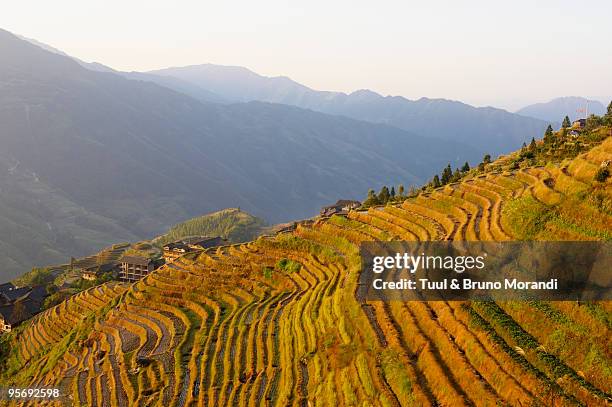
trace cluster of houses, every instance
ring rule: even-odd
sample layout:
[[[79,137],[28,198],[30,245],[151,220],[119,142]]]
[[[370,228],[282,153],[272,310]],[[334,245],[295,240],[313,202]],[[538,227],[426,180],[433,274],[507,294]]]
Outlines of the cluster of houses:
[[[572,122],[572,125],[568,134],[573,137],[577,137],[580,133],[579,130],[584,128],[585,126],[586,128],[586,119],[579,119]]]
[[[44,286],[29,287],[17,287],[11,283],[0,284],[0,332],[10,332],[15,326],[40,312],[43,306],[43,303],[48,294]]]
[[[329,217],[333,215],[346,215],[351,210],[359,208],[361,206],[361,202],[353,200],[338,200],[335,204],[323,207],[320,211],[320,217]]]
[[[166,263],[169,263],[173,261],[177,258],[189,252],[198,251],[226,244],[226,240],[220,237],[192,237],[169,243],[163,246],[163,257]]]
[[[81,270],[81,275],[83,279],[93,281],[105,274],[109,272],[115,274],[118,280],[126,282],[134,282],[139,280],[166,263],[170,263],[179,257],[189,252],[197,251],[225,244],[225,240],[220,237],[207,237],[197,236],[187,238],[167,244],[163,246],[163,258],[159,259],[154,259],[149,257],[137,255],[125,255],[117,262],[113,262],[105,264],[92,266]]]

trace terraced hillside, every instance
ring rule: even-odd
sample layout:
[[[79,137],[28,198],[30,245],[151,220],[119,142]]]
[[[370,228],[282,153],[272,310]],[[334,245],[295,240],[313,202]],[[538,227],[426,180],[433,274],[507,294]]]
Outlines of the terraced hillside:
[[[603,160],[612,159],[612,137],[574,160],[555,165],[484,174],[405,201],[401,205],[381,207],[301,224],[292,232],[185,256],[132,285],[107,284],[82,293],[49,310],[2,340],[2,383],[60,386],[73,405],[250,406],[352,406],[497,406],[502,405],[609,406],[612,390],[610,342],[612,303],[540,302],[368,302],[356,296],[359,273],[358,244],[370,240],[492,240],[545,239],[568,240],[609,239],[612,232],[611,182],[595,183],[592,177]]]

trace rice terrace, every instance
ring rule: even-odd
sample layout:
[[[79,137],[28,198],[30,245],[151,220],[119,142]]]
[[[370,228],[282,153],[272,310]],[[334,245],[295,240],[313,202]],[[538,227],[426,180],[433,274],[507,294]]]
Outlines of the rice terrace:
[[[499,241],[522,240],[610,240],[612,229],[612,190],[610,178],[596,179],[602,165],[612,159],[612,139],[609,126],[593,130],[595,140],[577,154],[565,157],[543,152],[533,161],[525,148],[465,173],[458,181],[418,191],[408,197],[336,215],[298,222],[294,227],[241,244],[230,244],[183,255],[134,283],[109,282],[87,289],[48,309],[1,338],[0,381],[4,387],[58,387],[65,398],[48,404],[125,406],[261,406],[608,406],[612,400],[610,338],[612,305],[608,302],[397,302],[367,301],[357,295],[360,269],[359,246],[363,241],[382,240],[432,241],[436,240]],[[32,400],[12,404],[34,405]]]

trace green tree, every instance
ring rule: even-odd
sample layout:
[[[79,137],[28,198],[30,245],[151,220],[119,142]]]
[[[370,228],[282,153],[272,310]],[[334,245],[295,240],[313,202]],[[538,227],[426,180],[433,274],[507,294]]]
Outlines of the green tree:
[[[562,127],[565,129],[570,127],[571,126],[571,122],[568,116],[565,116],[564,121],[563,119]]]
[[[385,204],[390,201],[391,195],[387,186],[383,186],[380,191],[378,195],[378,199],[380,204]]]
[[[403,184],[399,184],[398,189],[398,195],[399,197],[403,197],[405,192],[405,189]]]
[[[432,183],[431,183],[433,188],[437,188],[441,186],[440,179],[438,175],[436,174],[433,178]]]
[[[483,161],[481,161],[485,164],[490,164],[491,162],[491,156],[490,154],[486,154],[485,156],[484,154]]]
[[[373,189],[371,189],[368,191],[368,195],[364,203],[364,206],[372,206],[380,204],[378,198]]]
[[[459,168],[456,168],[455,172],[454,172],[451,180],[452,182],[456,182],[460,180],[462,174]]]
[[[553,140],[553,129],[551,125],[549,124],[545,132],[544,137],[544,143],[547,144],[551,143]]]
[[[448,184],[451,180],[453,173],[452,174],[452,169],[450,163],[449,163],[446,168],[442,171],[441,180],[440,180],[442,185],[444,185]]]
[[[464,173],[469,171],[470,169],[469,163],[466,161],[464,165],[462,166],[461,171],[464,172]]]
[[[536,150],[537,146],[535,139],[536,138],[532,138],[532,139],[529,145],[529,151],[534,152]]]
[[[394,186],[392,186],[390,192],[390,198],[393,200],[396,196],[396,194]]]
[[[606,181],[609,177],[610,176],[610,172],[608,168],[606,167],[600,167],[597,171],[594,177],[595,180],[602,183]]]
[[[612,117],[612,101],[611,101],[607,108],[607,116]]]

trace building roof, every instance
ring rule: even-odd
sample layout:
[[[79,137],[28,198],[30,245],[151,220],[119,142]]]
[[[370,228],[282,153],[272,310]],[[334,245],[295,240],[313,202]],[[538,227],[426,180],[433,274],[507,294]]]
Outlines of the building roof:
[[[113,263],[106,263],[104,264],[91,266],[83,270],[84,273],[90,273],[97,274],[106,273],[111,271],[117,266]]]
[[[165,245],[163,247],[164,250],[175,250],[180,249],[187,250],[190,248],[185,243],[181,241],[176,241],[178,242],[172,242]]]
[[[0,293],[6,292],[7,291],[11,291],[15,289],[16,287],[11,283],[10,282],[6,283],[0,284]]]
[[[6,291],[1,293],[1,295],[5,297],[8,301],[9,302],[13,302],[25,296],[30,292],[31,288],[29,287],[23,287],[19,288],[16,288],[12,290]]]
[[[121,260],[122,263],[134,264],[135,265],[147,266],[150,264],[152,260],[148,258],[140,256],[123,256]]]
[[[188,245],[195,246],[200,246],[203,248],[207,248],[215,246],[220,244],[224,240],[220,236],[212,237],[194,236],[183,239],[183,242]]]
[[[45,286],[40,285],[38,286],[33,287],[28,296],[29,299],[36,302],[42,302],[48,295],[47,291]]]
[[[15,325],[27,319],[31,318],[34,314],[30,311],[32,307],[25,302],[19,302],[19,303],[2,306],[0,306],[0,315],[3,319],[5,323],[11,325]],[[16,307],[23,306],[21,313],[16,312]]]
[[[323,210],[338,208],[346,207],[347,206],[351,206],[355,205],[356,206],[360,206],[361,202],[353,200],[339,200],[334,204],[322,207]]]

